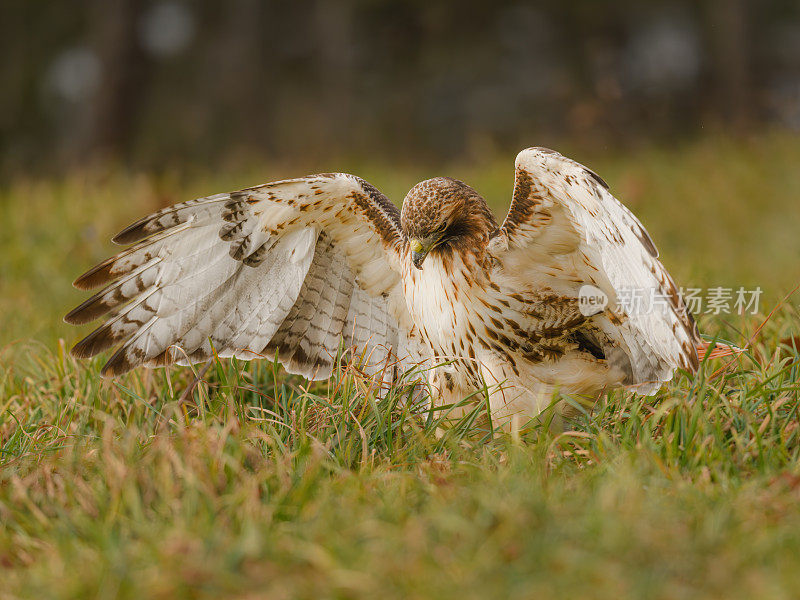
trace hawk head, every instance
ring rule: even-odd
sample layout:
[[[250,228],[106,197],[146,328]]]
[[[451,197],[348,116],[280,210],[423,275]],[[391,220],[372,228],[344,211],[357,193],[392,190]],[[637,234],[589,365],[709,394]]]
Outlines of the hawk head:
[[[456,252],[464,253],[468,252],[477,253],[483,249],[491,236],[498,228],[497,223],[485,200],[473,189],[460,181],[445,177],[437,177],[417,184],[408,193],[403,202],[401,216],[401,226],[409,242],[412,263],[420,270],[425,259],[430,254],[451,255]]]

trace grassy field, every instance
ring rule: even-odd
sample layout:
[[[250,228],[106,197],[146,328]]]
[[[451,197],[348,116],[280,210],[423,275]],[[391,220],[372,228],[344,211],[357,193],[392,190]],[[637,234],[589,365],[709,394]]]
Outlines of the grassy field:
[[[112,251],[107,239],[130,221],[162,204],[313,170],[355,170],[399,201],[415,180],[446,173],[470,182],[502,212],[511,193],[513,155],[488,165],[391,169],[368,164],[322,165],[308,169],[256,168],[199,177],[85,173],[54,181],[15,181],[0,191],[0,598],[622,598],[795,598],[800,596],[800,357],[790,340],[800,334],[797,297],[782,302],[800,277],[800,138],[774,135],[748,140],[705,140],[670,149],[646,149],[625,155],[572,155],[598,170],[648,227],[674,277],[686,287],[763,287],[760,312],[753,315],[698,315],[702,332],[750,346],[735,362],[713,361],[695,377],[681,376],[651,399],[617,392],[558,438],[534,424],[517,435],[493,435],[478,414],[436,436],[441,416],[404,407],[402,386],[379,402],[370,384],[349,370],[312,388],[267,363],[214,363],[198,384],[191,369],[139,371],[113,381],[98,378],[100,362],[76,363],[65,352],[81,333],[62,324],[60,317],[83,297],[68,285],[77,274]]]

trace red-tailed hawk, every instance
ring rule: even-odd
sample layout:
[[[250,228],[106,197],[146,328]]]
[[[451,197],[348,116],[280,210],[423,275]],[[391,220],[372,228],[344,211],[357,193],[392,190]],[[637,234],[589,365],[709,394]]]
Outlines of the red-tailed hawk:
[[[80,290],[108,286],[65,316],[68,323],[81,324],[110,313],[106,322],[73,348],[73,355],[88,358],[119,344],[102,372],[115,375],[141,365],[187,364],[208,360],[214,353],[246,359],[277,356],[287,371],[315,379],[329,378],[342,343],[377,372],[384,361],[399,359],[401,366],[427,361],[435,403],[454,403],[487,385],[493,419],[508,423],[513,416],[534,417],[551,402],[555,390],[592,400],[609,388],[628,386],[648,395],[681,368],[692,372],[698,367],[698,331],[646,230],[634,215],[612,196],[603,180],[590,170],[550,149],[528,148],[517,156],[513,197],[508,214],[500,227],[481,195],[460,181],[441,177],[417,184],[406,196],[401,212],[373,186],[352,174],[332,173],[292,179],[177,204],[136,222],[115,237],[114,242],[133,245],[80,276],[74,283]],[[628,292],[658,299],[651,307],[621,301]]]

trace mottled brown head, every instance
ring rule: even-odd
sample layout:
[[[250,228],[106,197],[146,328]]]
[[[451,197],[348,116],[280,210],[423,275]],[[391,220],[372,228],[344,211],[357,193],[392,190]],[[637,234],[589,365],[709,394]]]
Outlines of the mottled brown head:
[[[474,190],[460,181],[445,177],[438,177],[418,183],[409,191],[404,200],[401,213],[401,226],[409,241],[412,261],[417,268],[422,268],[422,264],[428,254],[451,255],[455,252],[481,254],[491,235],[497,231],[498,225],[484,199]]]

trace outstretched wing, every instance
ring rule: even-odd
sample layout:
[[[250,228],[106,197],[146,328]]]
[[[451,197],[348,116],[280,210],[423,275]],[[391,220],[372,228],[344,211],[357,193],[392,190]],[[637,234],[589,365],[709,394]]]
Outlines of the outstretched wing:
[[[314,379],[329,378],[342,340],[376,369],[394,351],[407,344],[408,319],[400,283],[400,262],[406,246],[399,223],[399,212],[389,200],[367,182],[348,174],[324,174],[277,182],[177,204],[134,223],[114,238],[115,243],[134,245],[78,277],[74,285],[81,289],[107,286],[64,317],[68,323],[82,324],[108,314],[107,320],[72,349],[74,356],[91,357],[111,347],[120,346],[103,368],[104,374],[119,374],[141,365],[187,364],[206,360],[214,353],[247,359],[277,356],[287,370]]]
[[[698,365],[696,345],[700,342],[696,326],[668,272],[659,261],[656,247],[638,219],[609,192],[607,184],[594,172],[552,150],[541,148],[528,148],[517,156],[513,201],[494,247],[507,271],[523,273],[522,279],[534,286],[548,288],[578,300],[587,285],[597,288],[608,298],[607,309],[593,317],[593,322],[619,343],[630,359],[631,381],[644,393],[652,392],[679,367],[694,371]]]

